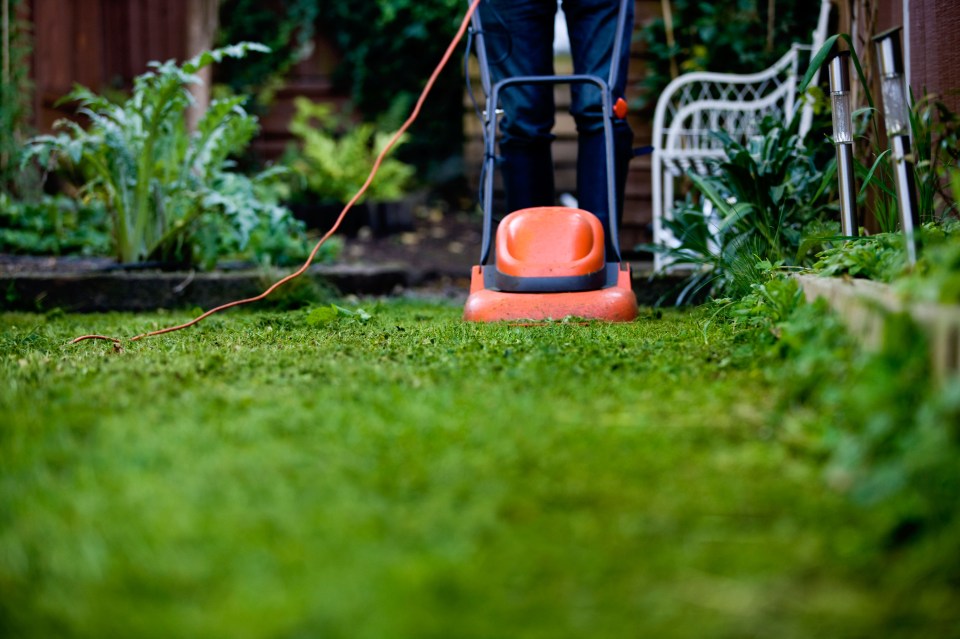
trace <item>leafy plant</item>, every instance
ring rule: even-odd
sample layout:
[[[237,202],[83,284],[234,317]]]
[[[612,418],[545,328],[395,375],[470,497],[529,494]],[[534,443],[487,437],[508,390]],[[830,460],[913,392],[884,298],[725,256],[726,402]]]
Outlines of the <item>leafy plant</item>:
[[[79,102],[79,112],[91,121],[88,130],[71,121],[59,121],[60,134],[37,136],[27,146],[26,158],[37,158],[44,167],[54,163],[81,180],[81,194],[104,204],[110,212],[117,257],[122,263],[152,259],[177,262],[201,262],[209,266],[222,254],[245,250],[256,228],[279,226],[297,230],[286,220],[290,213],[278,205],[277,191],[271,187],[284,178],[284,169],[272,168],[250,177],[232,171],[230,156],[243,150],[257,130],[256,119],[243,109],[244,96],[215,100],[200,119],[196,131],[187,131],[183,114],[192,102],[186,87],[199,81],[198,70],[225,58],[241,58],[251,51],[266,51],[261,44],[245,43],[202,53],[178,67],[173,61],[151,63],[152,70],[135,79],[132,96],[117,105],[83,87],[77,87],[65,99]]]
[[[44,197],[35,202],[15,200],[8,195],[0,193],[0,252],[23,254],[61,255],[65,254],[108,255],[111,249],[106,208],[99,201],[83,202],[61,195]]]
[[[706,289],[736,297],[745,295],[756,280],[756,262],[761,259],[792,266],[803,243],[805,228],[824,217],[829,208],[826,196],[833,182],[835,163],[831,163],[825,171],[818,170],[813,161],[812,151],[803,146],[795,130],[796,121],[786,127],[768,118],[762,125],[759,136],[745,145],[722,132],[715,135],[723,141],[726,158],[718,163],[714,174],[705,177],[693,173],[689,174],[696,191],[674,210],[671,219],[664,223],[677,239],[677,245],[650,247],[680,262],[701,267],[689,284],[690,291]]]
[[[904,272],[906,261],[902,237],[892,233],[882,233],[874,235],[846,241],[836,246],[830,247],[819,253],[812,268],[820,274],[828,277],[847,276],[885,282],[889,282]]]
[[[296,113],[290,124],[290,130],[298,139],[302,147],[300,151],[290,150],[288,162],[292,169],[302,177],[310,193],[322,202],[343,203],[352,198],[366,180],[376,158],[386,146],[393,134],[378,131],[374,124],[366,123],[351,125],[334,114],[331,105],[312,102],[302,97],[295,99]],[[386,157],[382,163],[376,177],[364,195],[364,199],[379,201],[397,200],[403,196],[414,174],[414,168],[392,157]],[[404,143],[402,137],[398,144]]]

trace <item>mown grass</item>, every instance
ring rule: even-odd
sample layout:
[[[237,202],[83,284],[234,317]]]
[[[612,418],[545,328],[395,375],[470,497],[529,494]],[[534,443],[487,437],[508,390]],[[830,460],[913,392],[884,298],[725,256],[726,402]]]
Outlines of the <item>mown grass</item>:
[[[308,311],[239,313],[214,317],[199,328],[114,349],[105,342],[66,346],[68,338],[91,331],[131,335],[187,317],[179,314],[89,316],[9,314],[0,316],[0,635],[24,637],[809,637],[957,635],[950,588],[894,580],[898,558],[883,551],[870,531],[878,515],[825,488],[820,461],[788,445],[772,420],[776,377],[754,365],[755,350],[722,321],[706,324],[707,311],[647,313],[630,325],[477,326],[461,323],[457,307],[396,302],[377,307],[368,323],[352,318],[310,324]]]

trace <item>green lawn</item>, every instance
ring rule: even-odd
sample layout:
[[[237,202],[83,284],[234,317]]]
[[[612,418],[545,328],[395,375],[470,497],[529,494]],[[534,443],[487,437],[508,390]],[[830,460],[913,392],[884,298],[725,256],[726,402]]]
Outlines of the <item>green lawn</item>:
[[[629,325],[478,326],[461,323],[459,307],[395,302],[372,309],[372,319],[310,323],[308,311],[237,312],[215,317],[195,329],[126,345],[121,353],[105,342],[65,345],[71,337],[88,332],[130,335],[188,318],[184,315],[0,315],[0,635],[6,637],[440,638],[457,637],[957,637],[956,590],[919,581],[876,541],[883,512],[854,506],[847,497],[827,488],[822,462],[788,442],[775,419],[776,371],[753,365],[754,350],[722,322],[708,322],[708,311],[649,313]]]

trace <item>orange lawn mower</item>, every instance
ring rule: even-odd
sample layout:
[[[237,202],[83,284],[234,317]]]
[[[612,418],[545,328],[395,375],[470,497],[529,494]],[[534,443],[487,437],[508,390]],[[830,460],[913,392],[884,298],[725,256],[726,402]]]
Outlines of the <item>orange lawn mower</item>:
[[[486,102],[482,117],[485,156],[481,182],[481,203],[483,214],[482,241],[479,264],[472,268],[470,293],[465,305],[463,319],[476,322],[561,320],[569,317],[615,322],[632,321],[637,315],[637,301],[631,285],[630,265],[620,259],[613,145],[613,118],[625,118],[627,105],[621,98],[613,105],[611,86],[615,85],[616,62],[621,45],[626,0],[622,0],[609,81],[590,75],[563,75],[510,77],[491,84],[479,15],[474,13],[472,28]],[[499,98],[503,91],[522,84],[577,84],[591,84],[599,88],[602,100],[609,228],[606,232],[599,218],[590,211],[564,206],[541,206],[512,211],[501,220],[495,235],[495,251],[492,251],[494,183]],[[604,236],[608,231],[611,241],[607,244]]]

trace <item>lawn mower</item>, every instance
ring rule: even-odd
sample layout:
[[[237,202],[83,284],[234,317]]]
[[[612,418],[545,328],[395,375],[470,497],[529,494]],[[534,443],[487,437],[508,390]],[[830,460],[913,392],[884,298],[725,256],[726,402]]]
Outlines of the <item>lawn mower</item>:
[[[619,248],[613,144],[613,117],[625,118],[626,104],[621,98],[613,105],[611,86],[615,85],[618,64],[612,62],[609,80],[589,75],[526,76],[506,78],[492,85],[479,14],[473,13],[472,28],[486,104],[482,115],[485,153],[481,191],[481,204],[483,215],[482,240],[479,264],[472,268],[470,292],[464,308],[463,319],[474,322],[559,320],[571,317],[616,322],[631,321],[637,316],[637,300],[632,290],[630,266],[621,259]],[[510,212],[499,223],[493,244],[493,208],[499,97],[503,91],[520,84],[576,84],[592,84],[600,89],[604,119],[605,158],[610,241],[608,255],[603,224],[592,212],[566,206],[539,206]],[[616,62],[621,45],[626,0],[622,0],[612,60]]]

